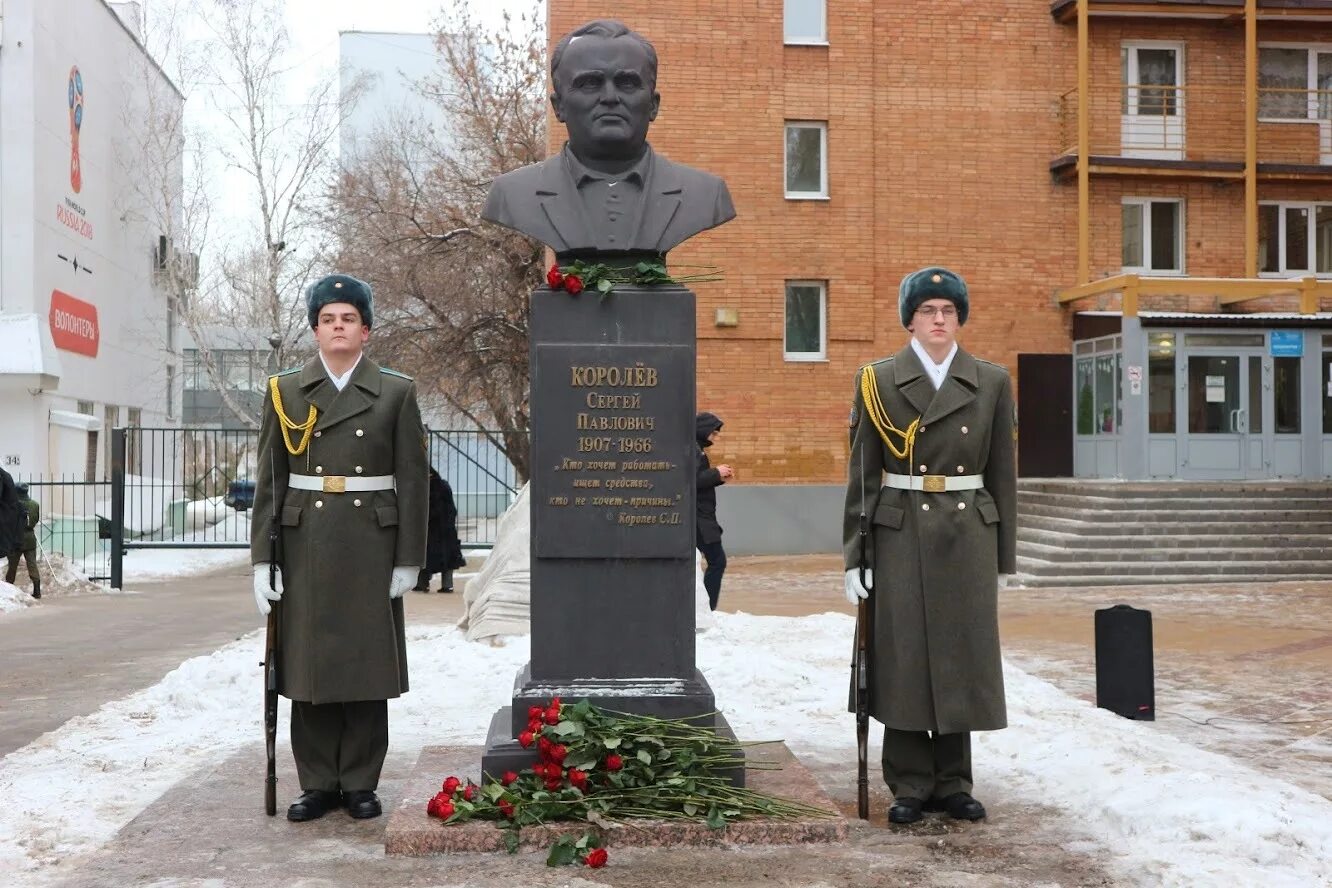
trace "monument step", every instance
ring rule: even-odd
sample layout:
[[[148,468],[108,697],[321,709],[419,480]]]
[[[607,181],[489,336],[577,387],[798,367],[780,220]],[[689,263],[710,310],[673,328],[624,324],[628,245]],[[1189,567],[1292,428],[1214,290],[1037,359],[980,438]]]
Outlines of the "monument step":
[[[1070,570],[1068,564],[1019,554],[1017,560],[1018,572],[1034,576],[1109,575],[1131,578],[1158,576],[1208,576],[1229,577],[1258,575],[1272,580],[1294,575],[1326,579],[1332,576],[1332,560],[1296,561],[1288,560],[1213,561],[1176,559],[1157,562],[1121,561],[1084,561],[1076,564],[1075,570]]]
[[[1019,551],[1022,555],[1051,562],[1089,562],[1146,563],[1188,561],[1304,562],[1313,561],[1332,562],[1332,548],[1324,538],[1320,545],[1307,547],[1285,546],[1277,548],[1272,546],[1230,547],[1228,539],[1224,547],[1217,547],[1218,540],[1213,539],[1208,547],[1174,547],[1162,544],[1161,540],[1141,540],[1139,545],[1129,548],[1099,548],[1087,545],[1081,540],[1062,545],[1030,541],[1021,543]],[[1135,541],[1118,539],[1119,543]]]
[[[1222,537],[1237,532],[1288,535],[1305,535],[1332,534],[1332,521],[1264,522],[1245,520],[1221,519],[1213,512],[1212,520],[1153,526],[1149,529],[1141,522],[1102,519],[1092,520],[1059,516],[1019,516],[1019,531],[1025,528],[1045,530],[1080,535],[1094,534],[1098,536],[1118,535],[1137,536],[1157,535]]]

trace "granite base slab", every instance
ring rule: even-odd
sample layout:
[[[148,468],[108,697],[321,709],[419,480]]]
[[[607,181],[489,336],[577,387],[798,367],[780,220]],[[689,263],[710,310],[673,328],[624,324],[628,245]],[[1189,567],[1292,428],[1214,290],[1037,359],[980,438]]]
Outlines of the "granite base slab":
[[[604,829],[575,820],[522,829],[520,835],[522,848],[545,848],[564,835],[580,836],[590,830],[599,833],[606,847],[655,847],[806,844],[843,842],[847,835],[847,823],[811,773],[782,743],[750,747],[750,760],[770,763],[781,770],[749,770],[746,783],[753,790],[799,801],[826,812],[828,816],[794,819],[758,818],[736,822],[714,831],[701,821],[636,820]],[[492,820],[448,825],[426,814],[426,802],[438,791],[444,778],[450,775],[477,780],[481,746],[440,746],[423,748],[397,807],[391,812],[385,835],[386,855],[421,856],[456,853],[504,852],[504,832]]]

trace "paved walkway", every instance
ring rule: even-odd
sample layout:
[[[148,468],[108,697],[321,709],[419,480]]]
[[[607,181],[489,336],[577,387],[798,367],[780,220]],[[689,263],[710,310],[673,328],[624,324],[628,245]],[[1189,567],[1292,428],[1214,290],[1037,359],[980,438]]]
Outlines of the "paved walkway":
[[[462,855],[445,859],[389,860],[381,854],[385,818],[357,823],[340,814],[299,826],[256,813],[253,775],[262,771],[263,749],[258,742],[197,773],[156,801],[89,861],[71,862],[64,886],[154,884],[178,886],[357,885],[592,885],[880,886],[885,884],[1101,886],[1115,884],[1056,812],[1035,807],[1011,810],[992,800],[989,822],[966,826],[935,817],[909,830],[888,829],[883,819],[888,800],[882,786],[874,786],[872,824],[853,822],[850,840],[840,847],[616,852],[614,866],[599,872],[546,869],[538,855]],[[1332,799],[1332,689],[1332,582],[1233,586],[1007,590],[1000,599],[1005,653],[1019,665],[1088,700],[1094,696],[1092,616],[1094,609],[1123,601],[1154,611],[1159,727],[1194,744],[1234,756]],[[0,615],[0,753],[9,752],[75,716],[154,683],[186,658],[207,652],[261,625],[249,593],[248,570],[238,568],[194,580],[138,585],[139,594],[53,597],[20,613]],[[722,609],[788,615],[851,610],[842,598],[838,558],[733,558],[722,594]],[[408,619],[417,623],[452,623],[462,611],[461,581],[455,595],[407,593]],[[842,810],[854,811],[853,762],[807,762]],[[387,807],[396,803],[415,757],[405,750],[387,761],[381,793]],[[293,766],[281,761],[280,786],[294,786]]]

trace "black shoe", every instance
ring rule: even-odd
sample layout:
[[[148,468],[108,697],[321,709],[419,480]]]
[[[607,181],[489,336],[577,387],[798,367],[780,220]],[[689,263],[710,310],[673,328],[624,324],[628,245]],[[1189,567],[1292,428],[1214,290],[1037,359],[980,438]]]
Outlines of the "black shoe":
[[[412,591],[421,592],[427,592],[430,590],[425,586],[417,585],[412,588]]]
[[[345,803],[351,817],[357,819],[365,819],[377,817],[382,814],[381,804],[374,791],[364,790],[358,791],[349,791],[345,793]]]
[[[966,792],[955,792],[942,799],[930,799],[934,806],[932,810],[944,811],[952,818],[960,820],[977,821],[986,817],[986,811],[982,804]]]
[[[33,580],[32,598],[37,599],[41,599],[41,585],[40,580]]]
[[[924,802],[922,800],[914,797],[900,797],[895,800],[888,813],[889,823],[908,824],[921,820]]]
[[[450,586],[444,587],[441,591],[446,593],[450,593],[454,592],[454,588],[451,584]]]
[[[290,806],[287,813],[288,820],[295,822],[303,822],[320,818],[330,811],[336,809],[342,805],[342,794],[336,791],[306,790]]]

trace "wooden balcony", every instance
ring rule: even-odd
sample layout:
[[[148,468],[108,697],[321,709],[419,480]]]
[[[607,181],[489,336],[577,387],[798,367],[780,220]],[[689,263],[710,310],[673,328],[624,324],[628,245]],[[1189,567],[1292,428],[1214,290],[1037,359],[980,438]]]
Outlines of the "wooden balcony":
[[[1156,176],[1242,180],[1244,176],[1245,105],[1242,85],[1114,85],[1089,87],[1089,173],[1093,175]],[[1332,90],[1260,89],[1257,131],[1257,172],[1260,180],[1332,180]],[[1077,138],[1078,90],[1072,89],[1059,96],[1059,144],[1049,170],[1061,181],[1077,176]]]
[[[1152,308],[1157,300],[1197,297],[1211,302],[1210,310],[1233,310],[1235,306],[1260,300],[1275,300],[1288,303],[1290,310],[1305,314],[1317,314],[1324,303],[1332,299],[1332,281],[1309,276],[1298,278],[1215,278],[1184,276],[1158,277],[1136,274],[1120,274],[1057,290],[1056,301],[1062,305],[1069,305],[1091,298],[1098,298],[1101,307],[1115,307],[1126,317],[1136,316],[1141,308]]]
[[[1089,16],[1096,17],[1172,18],[1194,20],[1210,20],[1233,24],[1242,21],[1244,13],[1244,0],[1089,0]],[[1332,21],[1332,3],[1325,0],[1259,0],[1257,16],[1260,21]],[[1049,11],[1056,22],[1071,23],[1076,20],[1076,0],[1051,0]]]

